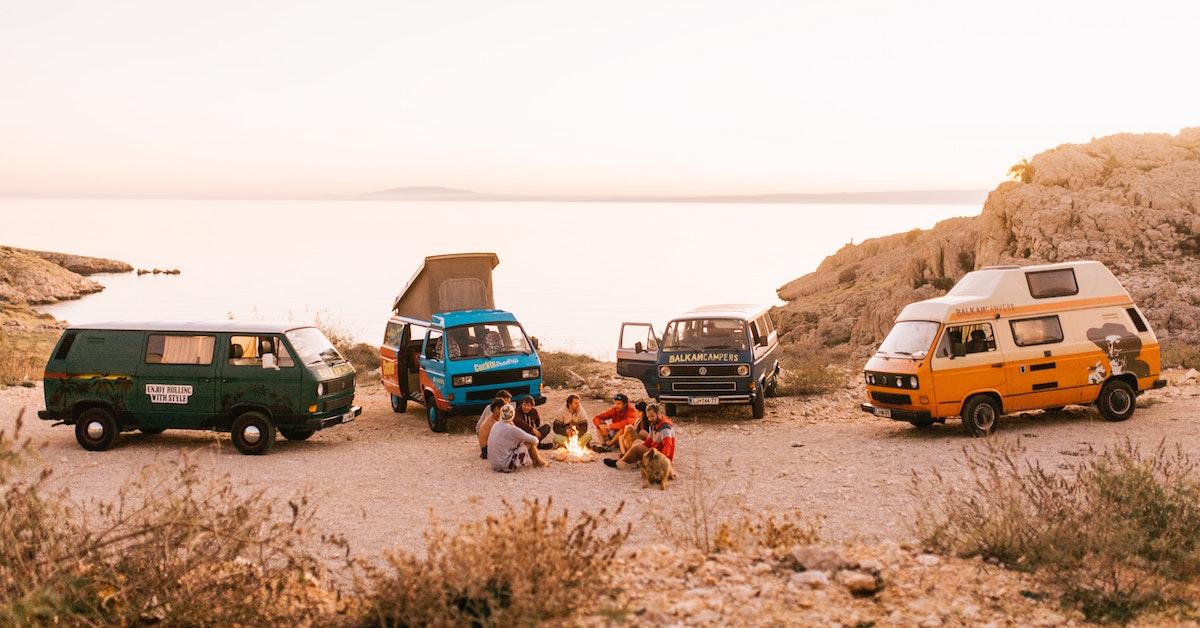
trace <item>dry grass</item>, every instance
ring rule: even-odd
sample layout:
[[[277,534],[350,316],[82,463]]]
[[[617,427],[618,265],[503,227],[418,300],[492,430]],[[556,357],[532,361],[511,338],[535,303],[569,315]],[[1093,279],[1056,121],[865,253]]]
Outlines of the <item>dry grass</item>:
[[[797,545],[811,545],[819,540],[820,521],[795,510],[776,515],[749,511],[743,498],[744,486],[734,484],[729,478],[732,474],[721,472],[732,464],[730,460],[721,465],[708,465],[701,457],[693,457],[693,464],[678,472],[681,479],[671,486],[679,492],[670,500],[656,503],[645,510],[644,519],[653,525],[659,538],[669,545],[695,549],[707,554],[730,551],[744,551],[754,548],[787,549]]]
[[[325,312],[318,312],[315,316],[314,325],[322,331],[342,356],[346,358],[355,368],[358,375],[365,375],[380,368],[379,348],[369,344],[356,341],[348,326],[335,317]]]
[[[613,374],[612,365],[583,354],[555,351],[539,351],[538,353],[542,366],[543,383],[547,386],[560,387],[577,386],[599,377],[607,377]]]
[[[355,624],[365,626],[531,626],[550,621],[562,621],[594,611],[602,598],[613,596],[617,589],[616,575],[609,570],[613,559],[628,537],[630,529],[617,527],[614,522],[619,512],[571,517],[566,511],[554,512],[551,502],[526,501],[520,509],[507,504],[502,514],[448,531],[436,527],[427,534],[427,548],[424,557],[402,552],[390,554],[384,568],[362,564],[356,584],[364,607]]]
[[[319,565],[304,543],[310,512],[304,501],[289,503],[289,512],[279,513],[275,502],[258,492],[242,496],[229,478],[205,478],[198,467],[188,462],[146,469],[123,487],[118,498],[88,511],[71,504],[63,493],[48,489],[49,466],[29,473],[19,465],[33,466],[28,452],[6,436],[0,438],[0,486],[4,495],[0,508],[0,625],[136,625],[152,623],[167,625],[261,625],[312,621],[331,610],[332,594],[318,585]]]
[[[1190,368],[1200,369],[1200,347],[1188,344],[1173,342],[1163,343],[1161,358],[1163,368],[1175,367]]]
[[[14,385],[36,381],[41,379],[47,361],[60,335],[58,330],[40,329],[55,320],[49,314],[40,314],[28,307],[0,303],[0,386]]]
[[[825,394],[844,386],[848,376],[845,365],[848,359],[847,355],[824,347],[808,344],[788,344],[782,346],[780,361],[782,368],[777,394],[781,396],[807,396]]]
[[[989,442],[981,449],[968,449],[965,456],[970,480],[924,477],[916,490],[921,503],[916,516],[916,532],[931,549],[967,556],[979,556],[1011,567],[1040,573],[1062,590],[1064,602],[1076,605],[1093,621],[1128,621],[1144,610],[1190,604],[1187,599],[1200,579],[1200,484],[1196,464],[1179,450],[1160,446],[1148,454],[1127,443],[1055,472],[1019,462],[1020,446]]]

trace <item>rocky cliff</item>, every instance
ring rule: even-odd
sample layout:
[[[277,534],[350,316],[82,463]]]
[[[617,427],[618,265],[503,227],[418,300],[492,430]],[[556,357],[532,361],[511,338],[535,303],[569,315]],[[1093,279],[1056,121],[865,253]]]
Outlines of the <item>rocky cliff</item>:
[[[846,246],[824,260],[817,270],[779,288],[779,296],[788,303],[776,312],[786,340],[865,349],[880,341],[898,312],[906,303],[943,294],[967,271],[991,265],[1045,263],[1094,258],[1110,266],[1144,310],[1162,340],[1194,344],[1200,342],[1200,128],[1188,128],[1177,134],[1118,134],[1083,144],[1066,144],[1044,152],[1015,170],[1019,181],[1004,182],[988,195],[980,216],[946,220],[929,229],[878,238]]]
[[[83,276],[103,272],[129,272],[133,268],[126,263],[105,259],[36,251],[0,246],[0,302],[16,305],[31,305],[52,303],[66,299],[74,299],[104,289],[100,284]]]

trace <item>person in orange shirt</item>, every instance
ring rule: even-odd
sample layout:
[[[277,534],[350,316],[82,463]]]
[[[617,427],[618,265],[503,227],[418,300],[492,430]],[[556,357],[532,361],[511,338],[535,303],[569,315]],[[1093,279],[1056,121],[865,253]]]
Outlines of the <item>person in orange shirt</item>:
[[[644,454],[651,449],[657,450],[673,461],[676,444],[676,439],[672,422],[661,411],[660,406],[651,403],[646,410],[647,420],[649,424],[649,432],[643,432],[644,440],[632,445],[626,455],[619,459],[604,459],[604,464],[612,468],[623,469],[637,465],[641,460]]]
[[[592,445],[593,449],[603,452],[610,451],[619,432],[626,426],[635,423],[639,418],[639,413],[634,407],[630,405],[628,397],[622,393],[617,393],[613,399],[613,407],[592,418],[597,430],[597,442]]]

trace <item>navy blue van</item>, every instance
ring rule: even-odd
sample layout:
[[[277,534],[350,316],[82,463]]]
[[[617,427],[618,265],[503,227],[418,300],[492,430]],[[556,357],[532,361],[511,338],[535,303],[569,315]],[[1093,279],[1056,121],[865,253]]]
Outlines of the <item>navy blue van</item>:
[[[662,337],[657,336],[652,324],[629,322],[622,324],[617,353],[617,375],[641,380],[649,396],[664,404],[667,416],[674,416],[679,405],[697,406],[750,405],[754,419],[765,417],[765,397],[774,396],[780,374],[778,334],[767,307],[743,304],[700,307],[680,315],[669,322]]]

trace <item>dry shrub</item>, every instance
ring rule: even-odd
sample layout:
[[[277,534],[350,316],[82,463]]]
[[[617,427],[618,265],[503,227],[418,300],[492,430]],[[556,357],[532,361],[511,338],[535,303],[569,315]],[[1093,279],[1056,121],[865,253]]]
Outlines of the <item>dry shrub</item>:
[[[813,344],[797,343],[782,346],[780,361],[782,369],[776,394],[783,396],[805,396],[825,394],[844,386],[848,377],[844,365],[849,358],[843,353]]]
[[[5,331],[0,331],[0,386],[15,385],[41,379],[48,358],[57,339],[57,335],[45,334],[33,334]]]
[[[608,370],[606,364],[584,354],[556,351],[539,351],[538,355],[542,365],[543,382],[546,386],[561,387],[573,386],[585,382],[600,370]]]
[[[14,465],[29,461],[28,455],[14,447],[12,440],[0,438],[0,480],[3,484],[3,502],[0,506],[0,625],[130,625],[152,623],[168,625],[257,625],[311,621],[329,610],[333,595],[319,586],[317,559],[303,547],[310,512],[303,500],[289,503],[290,513],[278,519],[275,503],[260,492],[239,496],[230,478],[206,479],[196,465],[188,462],[146,469],[123,487],[114,501],[96,504],[92,513],[72,504],[64,493],[48,489],[49,467],[31,475],[15,472]]]
[[[966,449],[969,481],[949,480],[934,472],[933,479],[923,478],[917,489],[921,504],[916,517],[916,532],[930,548],[965,556],[980,556],[1014,568],[1038,572],[1062,589],[1064,601],[1078,606],[1090,620],[1127,621],[1146,609],[1183,602],[1200,576],[1200,481],[1195,463],[1178,448],[1168,450],[1163,444],[1147,454],[1129,443],[1051,472],[1034,463],[1019,463],[1020,446],[988,442],[983,449]]]
[[[330,341],[342,356],[346,358],[355,368],[357,373],[361,375],[379,369],[381,365],[378,348],[367,343],[357,342],[348,326],[338,319],[327,312],[321,311],[314,316],[314,324]]]
[[[383,568],[361,564],[356,581],[363,607],[358,626],[531,626],[545,621],[564,620],[593,611],[601,598],[615,594],[619,583],[609,569],[613,558],[628,538],[630,528],[615,524],[621,509],[571,517],[566,511],[555,513],[551,502],[526,501],[520,509],[506,503],[503,513],[448,531],[435,526],[426,536],[427,546],[424,557],[404,552],[390,553]]]
[[[1172,367],[1193,368],[1200,369],[1200,347],[1193,345],[1174,342],[1164,343],[1162,350],[1161,359],[1162,367]]]
[[[697,456],[684,472],[679,473],[681,479],[671,486],[678,492],[674,498],[665,502],[657,502],[645,511],[644,518],[653,525],[658,536],[667,544],[699,550],[706,554],[728,551],[743,551],[755,548],[786,549],[796,545],[810,545],[819,539],[820,520],[808,517],[796,510],[778,514],[752,512],[747,508],[743,494],[745,480],[731,480],[731,459],[712,472],[701,457]]]

